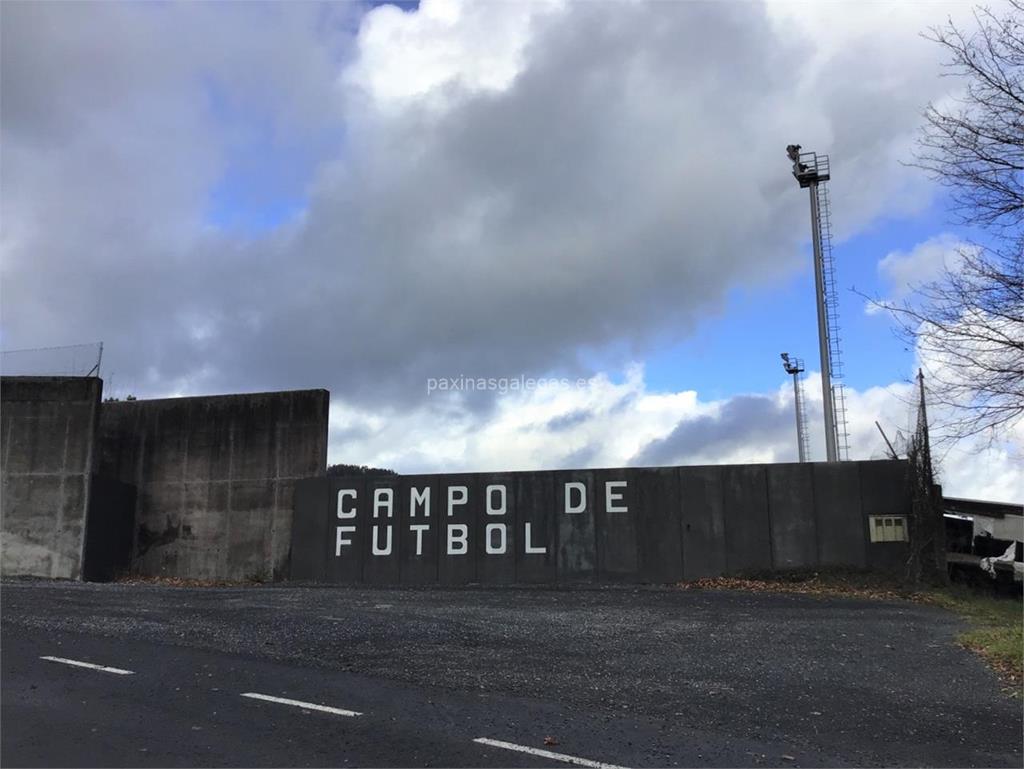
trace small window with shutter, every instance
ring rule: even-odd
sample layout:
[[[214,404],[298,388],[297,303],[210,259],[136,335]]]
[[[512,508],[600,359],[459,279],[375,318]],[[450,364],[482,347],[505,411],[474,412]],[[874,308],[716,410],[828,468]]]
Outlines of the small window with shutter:
[[[871,543],[888,542],[907,542],[908,538],[906,521],[906,516],[869,516],[870,539]]]

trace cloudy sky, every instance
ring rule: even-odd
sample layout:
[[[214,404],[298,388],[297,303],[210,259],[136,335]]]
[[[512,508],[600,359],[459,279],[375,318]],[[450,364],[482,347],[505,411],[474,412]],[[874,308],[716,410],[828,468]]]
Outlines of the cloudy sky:
[[[795,460],[792,389],[778,357],[783,350],[806,358],[812,456],[824,457],[807,199],[790,175],[784,147],[792,142],[829,154],[852,457],[883,456],[876,420],[891,434],[908,427],[915,357],[858,293],[894,297],[939,268],[968,233],[950,224],[939,188],[907,165],[924,104],[954,99],[962,83],[940,76],[941,52],[919,34],[948,17],[968,21],[969,6],[922,3],[474,2],[425,0],[417,5],[280,3],[17,3],[2,4],[0,167],[2,306],[0,343],[7,350],[103,340],[106,394],[141,397],[320,387],[332,391],[331,461],[383,465],[405,472]],[[1024,431],[1005,440],[961,445],[943,455],[942,478],[947,494],[1024,501]],[[446,393],[432,383],[457,378],[565,378],[571,386]]]

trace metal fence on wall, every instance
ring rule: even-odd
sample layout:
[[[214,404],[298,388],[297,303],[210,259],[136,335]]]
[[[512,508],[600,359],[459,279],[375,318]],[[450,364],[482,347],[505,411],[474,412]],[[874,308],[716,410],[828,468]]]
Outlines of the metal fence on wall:
[[[103,342],[93,342],[84,344],[0,351],[0,374],[7,376],[99,376],[103,350]]]

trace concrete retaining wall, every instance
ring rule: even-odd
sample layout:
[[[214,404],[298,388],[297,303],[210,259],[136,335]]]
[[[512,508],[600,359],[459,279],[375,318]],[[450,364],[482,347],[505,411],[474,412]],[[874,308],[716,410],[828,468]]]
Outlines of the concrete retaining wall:
[[[294,485],[298,479],[325,474],[329,397],[326,390],[300,391],[103,403],[100,422],[99,474],[134,487],[134,532],[131,542],[131,571],[136,574],[231,580],[281,578],[287,574],[291,537]]]
[[[293,579],[329,582],[416,583],[627,581],[666,582],[717,575],[835,566],[888,568],[906,552],[903,544],[868,545],[867,517],[874,514],[903,515],[910,513],[903,461],[628,469],[365,478],[318,478],[298,482],[290,574]]]
[[[0,436],[2,443],[2,575],[26,575],[57,578],[78,579],[82,574],[84,542],[88,517],[95,439],[102,392],[102,381],[95,378],[29,377],[3,377],[0,381]]]
[[[329,396],[324,390],[102,403],[99,379],[14,377],[2,380],[2,574],[109,580],[124,572],[199,579],[281,579],[388,584],[613,581],[667,582],[723,574],[837,566],[897,570],[906,559],[906,543],[868,543],[867,517],[909,514],[905,462],[643,468],[421,476],[329,478],[325,476]]]

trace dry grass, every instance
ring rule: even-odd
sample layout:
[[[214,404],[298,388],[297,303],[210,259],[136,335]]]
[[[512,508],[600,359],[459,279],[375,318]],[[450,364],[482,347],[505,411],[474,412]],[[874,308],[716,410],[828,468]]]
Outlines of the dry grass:
[[[1021,695],[1021,684],[1024,679],[1024,624],[1021,601],[1011,598],[1000,598],[984,595],[960,586],[955,586],[923,593],[921,600],[941,606],[966,618],[973,627],[958,637],[958,643],[979,654],[1012,686],[1017,695]]]

